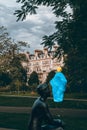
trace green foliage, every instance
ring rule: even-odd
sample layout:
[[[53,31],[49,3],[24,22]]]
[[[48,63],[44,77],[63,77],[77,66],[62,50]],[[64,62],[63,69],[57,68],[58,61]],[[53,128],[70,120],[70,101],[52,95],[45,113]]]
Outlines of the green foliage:
[[[20,53],[19,55],[18,55],[21,61],[27,61],[25,54]]]
[[[39,78],[37,72],[33,71],[30,76],[28,80],[29,90],[32,91],[36,91],[36,88],[39,83]]]
[[[5,62],[2,63],[3,67],[4,68],[0,68],[0,86],[2,87],[6,87],[4,86],[10,85],[10,89],[11,91],[15,91],[18,90],[18,86],[20,91],[20,87],[25,86],[27,85],[25,85],[27,80],[27,75],[26,70],[22,67],[20,59],[18,56],[16,56],[12,58],[10,56],[10,61],[7,57],[8,56],[4,57],[4,60]],[[5,60],[6,57],[6,61]],[[7,61],[7,65],[6,63]]]
[[[29,86],[30,90],[32,94],[33,95],[35,94],[32,92],[36,92],[36,90],[38,83],[33,83],[33,84]]]
[[[21,81],[22,84],[22,82],[26,83],[27,79],[27,75],[26,70],[22,67],[19,57],[14,57],[11,62],[10,65],[11,65],[11,69],[9,70],[13,81],[15,82],[15,80],[19,82],[18,85]],[[21,86],[20,84],[19,86]]]
[[[72,1],[73,7],[73,19],[71,23],[70,22],[68,26],[69,34],[69,39],[71,47],[69,47],[70,51],[68,49],[67,52],[67,59],[66,63],[68,71],[67,76],[68,74],[69,83],[70,87],[70,91],[76,92],[74,91],[81,92],[87,92],[87,78],[86,74],[87,70],[87,59],[86,61],[87,53],[87,36],[86,38],[87,34],[87,14],[86,9],[87,5],[87,1],[83,1],[81,0],[79,1]]]
[[[15,54],[19,53],[19,50],[22,50],[23,47],[28,47],[29,49],[30,45],[26,42],[22,41],[18,41],[17,43],[13,42],[15,41],[11,39],[7,31],[7,30],[8,29],[3,26],[1,26],[0,29],[0,55],[8,55],[12,57],[13,56],[14,58]]]
[[[10,91],[15,91],[19,89],[20,91],[20,88],[24,90],[24,87],[22,86],[26,86],[27,79],[27,75],[26,70],[22,67],[21,62],[24,58],[25,59],[24,55],[19,55],[19,50],[21,50],[23,46],[24,47],[29,47],[29,44],[25,42],[21,41],[18,41],[18,43],[15,43],[14,40],[13,42],[9,36],[8,32],[7,34],[7,29],[3,26],[1,27],[0,28],[0,87],[4,87],[11,86],[7,89],[9,90],[9,88],[12,90]]]
[[[55,73],[56,72],[52,70],[52,71],[49,72],[46,79],[46,83],[50,83],[48,82],[54,77]]]
[[[36,14],[37,5],[36,7],[34,4],[35,2],[31,0],[30,2],[25,0],[21,0],[23,1],[16,1],[18,2],[22,2],[23,4],[21,8],[21,10],[16,10],[14,14],[17,15],[18,18],[17,21],[21,19],[22,21],[27,17],[25,16],[29,13],[32,14]]]
[[[38,75],[35,71],[33,71],[30,76],[28,82],[28,83],[31,87],[33,84],[39,84],[39,80]]]
[[[63,12],[65,8],[65,7],[67,4],[68,0],[65,1],[65,0],[60,1],[62,0],[54,0],[56,1],[52,0],[28,0],[30,1],[24,0],[17,0],[18,3],[22,3],[21,8],[20,10],[16,10],[14,14],[17,16],[17,21],[22,20],[24,20],[28,14],[28,13],[31,14],[36,14],[36,10],[38,9],[38,6],[42,5],[47,6],[51,6],[53,10],[53,11],[57,16],[60,15],[65,16],[65,12]],[[61,15],[60,13],[61,11]]]
[[[0,29],[0,54],[4,54],[7,53],[10,48],[11,42],[11,38],[10,38],[6,28],[3,26],[1,26]]]
[[[0,72],[0,87],[4,87],[8,85],[11,81],[11,78],[9,74],[4,72]]]
[[[10,90],[13,91],[17,91],[19,94],[20,89],[22,85],[22,82],[17,79],[16,80],[12,80],[14,81],[10,84]]]

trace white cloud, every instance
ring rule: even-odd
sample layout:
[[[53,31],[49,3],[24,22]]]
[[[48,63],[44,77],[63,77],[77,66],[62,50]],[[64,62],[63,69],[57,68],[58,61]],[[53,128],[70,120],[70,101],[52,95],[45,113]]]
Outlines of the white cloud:
[[[38,14],[34,15],[29,15],[27,16],[25,21],[28,21],[33,23],[34,24],[44,24],[44,21],[42,21],[41,16]]]
[[[27,43],[31,43],[29,51],[31,52],[35,49],[39,49],[42,48],[40,44],[42,40],[42,38],[44,35],[48,35],[53,33],[55,29],[54,26],[54,22],[56,19],[56,18],[53,14],[51,10],[51,8],[46,7],[42,6],[41,5],[37,11],[37,14],[35,15],[28,15],[26,19],[27,20],[16,22],[16,18],[17,19],[15,15],[12,14],[14,13],[16,9],[19,9],[20,4],[16,3],[16,0],[0,0],[0,26],[5,26],[7,29],[12,39],[16,40],[14,41],[20,41],[18,40],[29,42]]]
[[[15,0],[0,0],[0,4],[3,5],[5,5],[7,7],[14,7],[19,6],[19,4],[15,2],[17,1]]]

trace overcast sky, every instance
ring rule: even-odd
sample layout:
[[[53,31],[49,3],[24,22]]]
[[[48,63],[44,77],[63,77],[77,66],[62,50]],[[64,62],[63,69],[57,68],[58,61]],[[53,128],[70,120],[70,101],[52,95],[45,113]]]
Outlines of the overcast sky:
[[[35,49],[42,49],[42,46],[39,44],[42,42],[42,38],[44,35],[48,35],[52,34],[55,30],[54,25],[55,20],[57,19],[52,12],[50,8],[46,7],[41,7],[38,9],[38,13],[35,15],[30,15],[32,16],[28,15],[26,19],[27,20],[16,22],[17,17],[12,14],[16,11],[15,10],[20,8],[20,4],[16,3],[16,0],[0,0],[0,26],[2,26],[6,27],[8,32],[11,37],[15,42],[18,41],[24,41],[29,43],[30,45],[30,47],[28,51],[32,53],[33,53],[34,48]]]

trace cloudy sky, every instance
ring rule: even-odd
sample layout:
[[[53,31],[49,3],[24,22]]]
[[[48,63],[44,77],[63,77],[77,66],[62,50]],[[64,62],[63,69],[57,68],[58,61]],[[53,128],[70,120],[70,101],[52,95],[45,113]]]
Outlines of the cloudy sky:
[[[42,37],[45,35],[49,35],[53,33],[55,29],[54,27],[54,23],[56,19],[56,18],[52,12],[50,8],[46,7],[40,7],[37,12],[39,12],[35,15],[30,15],[32,16],[28,15],[26,19],[27,20],[16,22],[17,18],[12,14],[16,11],[15,10],[20,8],[20,4],[16,3],[16,0],[0,0],[0,26],[2,26],[6,27],[8,32],[11,37],[15,42],[18,41],[24,41],[29,43],[30,45],[30,47],[28,51],[32,53],[33,53],[34,49],[42,49],[42,46],[40,44],[42,41]]]

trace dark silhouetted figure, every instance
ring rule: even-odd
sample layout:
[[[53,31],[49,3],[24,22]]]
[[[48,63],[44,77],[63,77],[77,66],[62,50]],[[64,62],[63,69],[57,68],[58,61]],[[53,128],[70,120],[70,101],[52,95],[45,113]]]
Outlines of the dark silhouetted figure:
[[[50,91],[49,87],[46,83],[42,83],[44,84],[40,84],[37,88],[37,91],[40,96],[41,97],[37,98],[32,107],[32,111],[30,117],[28,128],[28,130],[56,130],[56,127],[57,129],[60,125],[62,128],[62,121],[60,120],[53,119],[53,118],[49,110],[48,106],[46,102],[47,97],[51,96],[50,95]]]

